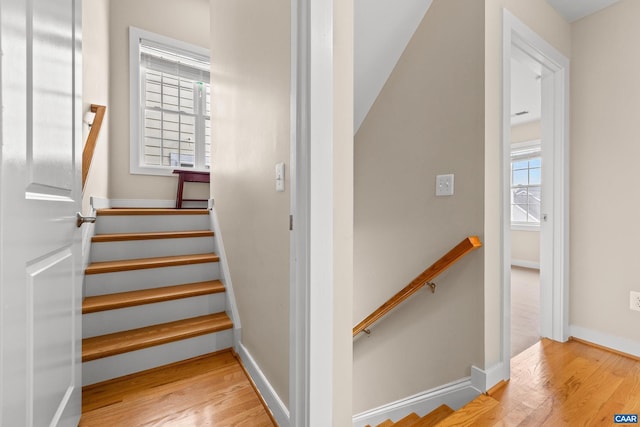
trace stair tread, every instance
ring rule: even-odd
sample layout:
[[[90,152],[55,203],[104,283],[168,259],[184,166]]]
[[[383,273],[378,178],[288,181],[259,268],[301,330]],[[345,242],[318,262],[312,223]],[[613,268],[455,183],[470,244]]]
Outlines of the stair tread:
[[[443,404],[426,415],[419,420],[412,424],[411,423],[411,427],[431,427],[436,425],[454,412],[454,410],[447,405]]]
[[[415,413],[410,413],[410,414],[397,421],[393,426],[396,427],[407,427],[411,425],[415,422],[419,420],[421,418]]]
[[[146,240],[162,239],[183,238],[206,237],[210,237],[214,236],[213,231],[207,230],[197,230],[193,231],[184,231],[162,232],[123,233],[99,234],[92,237],[92,242],[97,243],[108,242],[123,241]]]
[[[386,420],[377,426],[378,427],[390,427],[394,425],[394,422],[392,420],[388,419],[389,420]]]
[[[474,425],[475,421],[484,414],[494,409],[499,403],[497,400],[484,394],[480,394],[479,396],[459,409],[437,424],[437,427],[460,426],[469,426]]]
[[[204,254],[184,255],[146,258],[108,261],[94,262],[89,265],[85,271],[85,275],[124,271],[144,269],[184,265],[214,262],[218,262],[219,258],[217,254],[213,253],[206,253]]]
[[[87,297],[84,299],[82,312],[84,314],[154,303],[178,299],[223,292],[225,291],[224,285],[218,280],[199,282],[126,292]]]
[[[140,328],[94,337],[83,339],[82,344],[82,361],[85,362],[171,342],[229,329],[233,327],[232,321],[225,312],[201,316]]]
[[[184,209],[162,208],[109,208],[105,209],[100,209],[96,212],[98,216],[110,216],[143,215],[208,215],[209,211],[203,208],[197,209]]]

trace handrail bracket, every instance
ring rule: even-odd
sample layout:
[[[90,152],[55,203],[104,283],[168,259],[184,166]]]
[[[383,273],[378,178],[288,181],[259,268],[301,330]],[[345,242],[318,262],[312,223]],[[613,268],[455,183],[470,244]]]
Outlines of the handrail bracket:
[[[437,286],[437,284],[432,282],[427,282],[426,285],[429,286],[430,290],[431,290],[432,294],[436,292],[435,291]]]

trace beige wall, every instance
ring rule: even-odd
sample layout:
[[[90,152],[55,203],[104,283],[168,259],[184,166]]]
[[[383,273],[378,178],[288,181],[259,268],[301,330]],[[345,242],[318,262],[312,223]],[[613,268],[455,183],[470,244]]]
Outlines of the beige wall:
[[[90,104],[107,105],[107,110],[97,142],[90,170],[83,193],[82,211],[85,215],[90,213],[90,196],[108,198],[109,142],[109,5],[108,0],[83,0],[82,5],[83,35],[83,113],[90,111]],[[83,124],[85,139],[88,132],[88,126]]]
[[[468,235],[479,235],[482,240],[483,218],[484,57],[483,48],[483,3],[476,0],[435,0],[407,47],[382,91],[355,137],[354,297],[353,324],[357,323]],[[482,365],[483,273],[483,254],[481,250],[473,253],[436,280],[438,288],[434,296],[426,290],[418,294],[377,324],[370,335],[361,337],[354,342],[354,414],[469,375],[471,365]],[[436,174],[455,173],[455,196],[435,197]]]
[[[353,47],[354,9],[353,2],[341,0],[334,0],[334,44],[333,48],[334,60],[334,142],[333,146],[334,160],[334,285],[333,320],[334,324],[333,367],[333,427],[352,426],[352,399],[353,341],[351,332],[352,324],[354,268],[354,155],[354,108]]]
[[[511,230],[511,259],[517,261],[525,261],[526,263],[539,265],[540,261],[540,234],[538,230]],[[526,123],[511,127],[511,139],[512,143],[525,142],[540,139],[540,120]]]
[[[133,175],[129,173],[130,164],[129,157],[130,149],[129,126],[130,109],[129,90],[129,27],[133,26],[206,48],[210,44],[209,25],[209,0],[110,0],[110,62],[110,117],[110,152],[109,187],[110,199],[175,199],[177,178],[142,175]],[[185,197],[207,197],[209,192],[205,184],[190,184],[185,187]]]
[[[290,2],[286,0],[264,0],[259,2],[248,0],[211,0],[212,98],[213,145],[212,150],[212,194],[216,204],[242,326],[242,340],[284,403],[288,404],[289,352],[289,222],[290,62]],[[275,192],[274,164],[285,161],[287,167],[285,192]]]
[[[484,187],[485,191],[484,219],[485,243],[484,275],[485,287],[484,301],[485,323],[484,337],[485,343],[485,367],[491,367],[501,360],[501,276],[501,217],[502,207],[500,203],[501,181],[501,172],[502,98],[502,20],[504,7],[567,57],[571,55],[571,39],[570,26],[549,4],[546,0],[485,0],[485,151],[484,155],[485,177]]]
[[[637,42],[640,38],[638,19],[640,15],[640,3],[636,0],[623,0],[613,6],[575,23],[572,28],[571,111],[571,284],[570,292],[571,324],[613,336],[621,337],[638,343],[640,339],[640,313],[629,310],[629,290],[640,291],[640,283],[636,269],[638,250],[635,244],[640,237],[640,229],[636,226],[639,203],[636,195],[640,180],[637,168],[637,160],[640,156],[638,106],[640,95],[640,81],[638,77],[640,58],[637,52]]]

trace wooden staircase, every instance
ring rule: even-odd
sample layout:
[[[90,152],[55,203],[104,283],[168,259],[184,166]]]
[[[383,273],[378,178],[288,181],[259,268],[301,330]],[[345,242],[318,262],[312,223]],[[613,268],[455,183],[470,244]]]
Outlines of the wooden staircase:
[[[83,303],[83,340],[82,344],[83,384],[87,385],[228,348],[233,344],[233,324],[227,313],[228,302],[224,286],[220,279],[219,261],[207,209],[106,209],[97,211],[96,234],[92,239],[90,264],[85,271],[85,297]]]
[[[414,413],[412,413],[397,421],[387,420],[382,423],[377,425],[377,427],[432,427],[475,426],[494,425],[495,421],[494,416],[500,405],[498,401],[492,397],[484,394],[481,394],[475,399],[465,405],[456,411],[446,405],[442,405],[426,415],[422,417]]]

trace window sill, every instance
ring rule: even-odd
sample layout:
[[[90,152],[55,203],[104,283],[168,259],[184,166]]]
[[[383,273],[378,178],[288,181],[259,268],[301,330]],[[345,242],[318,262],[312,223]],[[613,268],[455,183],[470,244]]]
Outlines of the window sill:
[[[183,170],[193,172],[210,172],[210,168],[187,168],[178,166],[172,167],[163,167],[141,166],[134,166],[132,165],[130,169],[130,173],[134,175],[140,175],[163,176],[176,176],[173,172],[175,170]]]

